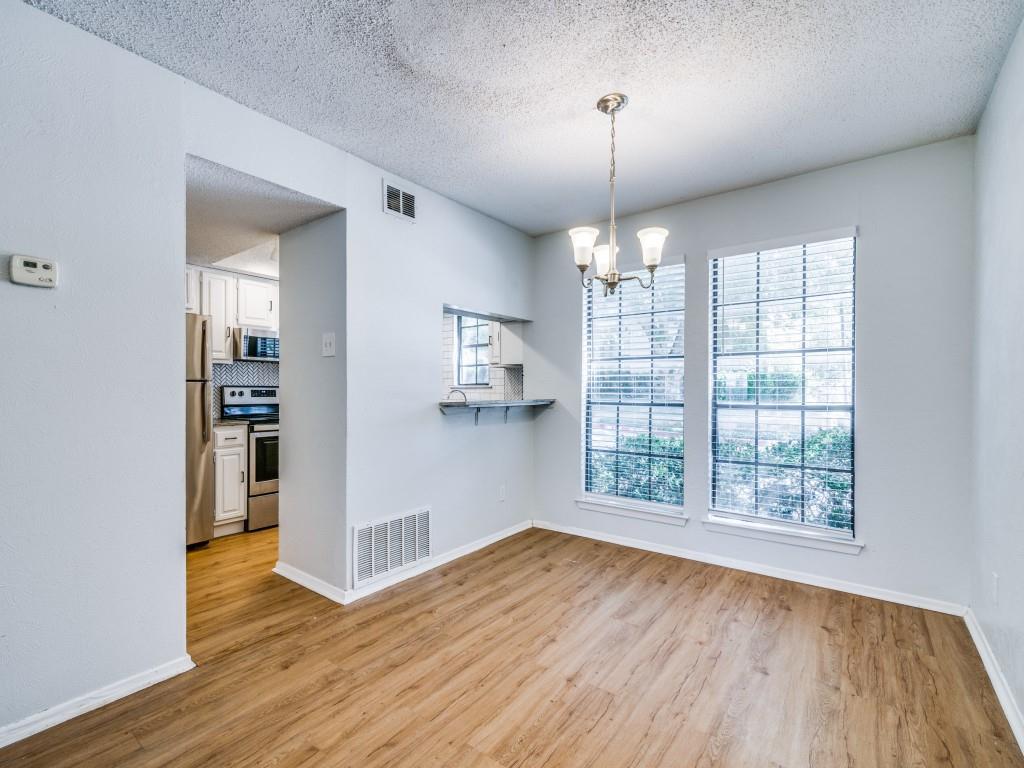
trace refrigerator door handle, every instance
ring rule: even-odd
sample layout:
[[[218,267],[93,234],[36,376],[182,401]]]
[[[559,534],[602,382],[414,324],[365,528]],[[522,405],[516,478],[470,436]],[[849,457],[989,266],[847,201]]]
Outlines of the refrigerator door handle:
[[[203,443],[208,442],[209,438],[209,430],[208,423],[210,415],[209,413],[211,406],[209,399],[209,381],[203,379],[202,384],[202,431]]]
[[[209,333],[207,320],[202,320],[201,358],[202,372],[202,378],[207,379],[212,378],[211,361],[208,351],[208,339]]]

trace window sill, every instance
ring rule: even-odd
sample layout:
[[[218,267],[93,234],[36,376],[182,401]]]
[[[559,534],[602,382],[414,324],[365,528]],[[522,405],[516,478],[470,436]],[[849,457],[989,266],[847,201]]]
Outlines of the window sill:
[[[835,536],[822,532],[799,530],[766,522],[739,519],[717,514],[712,511],[702,521],[704,528],[712,532],[735,535],[744,537],[853,555],[859,555],[866,544],[854,539]]]
[[[689,519],[679,508],[661,504],[639,501],[621,500],[617,497],[609,497],[589,495],[576,499],[575,503],[579,509],[681,527],[685,526]]]

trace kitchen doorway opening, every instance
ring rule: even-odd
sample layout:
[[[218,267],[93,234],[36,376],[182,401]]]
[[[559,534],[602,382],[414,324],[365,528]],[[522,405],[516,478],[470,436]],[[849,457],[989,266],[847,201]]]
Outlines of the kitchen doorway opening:
[[[186,238],[184,327],[186,366],[185,374],[187,647],[196,662],[216,650],[217,641],[210,633],[210,615],[243,615],[277,561],[279,551],[281,447],[289,438],[287,414],[282,414],[281,361],[290,353],[282,342],[281,303],[281,235],[340,210],[338,206],[190,154],[185,159]]]

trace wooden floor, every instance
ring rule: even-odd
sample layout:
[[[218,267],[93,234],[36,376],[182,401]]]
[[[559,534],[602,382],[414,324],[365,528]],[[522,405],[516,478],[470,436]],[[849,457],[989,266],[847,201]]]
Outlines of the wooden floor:
[[[894,766],[1024,766],[1019,752],[963,622],[958,618],[550,532],[530,530],[351,606],[338,606],[271,573],[278,537],[273,530],[221,539],[189,555],[189,644],[197,669],[0,751],[0,766],[314,766],[494,768],[520,766],[731,766]]]

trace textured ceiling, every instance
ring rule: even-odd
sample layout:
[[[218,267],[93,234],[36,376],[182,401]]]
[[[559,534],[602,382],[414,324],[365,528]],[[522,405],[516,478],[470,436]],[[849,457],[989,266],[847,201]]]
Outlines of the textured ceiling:
[[[627,92],[632,102],[619,121],[620,210],[626,213],[735,188],[973,131],[1024,10],[1024,0],[469,0],[237,0],[28,0],[33,4],[214,90],[532,234],[606,217],[607,119],[592,109],[597,97],[613,89]]]
[[[260,262],[271,262],[276,258],[278,234],[338,210],[336,206],[198,157],[188,156],[186,160],[186,255],[189,263],[201,265],[211,264],[266,273],[268,269],[276,270],[276,265],[267,264],[260,266]]]

